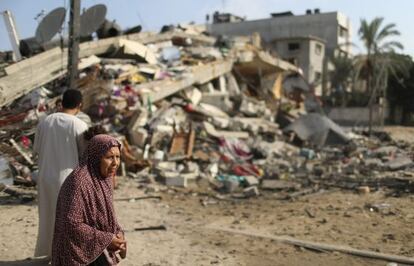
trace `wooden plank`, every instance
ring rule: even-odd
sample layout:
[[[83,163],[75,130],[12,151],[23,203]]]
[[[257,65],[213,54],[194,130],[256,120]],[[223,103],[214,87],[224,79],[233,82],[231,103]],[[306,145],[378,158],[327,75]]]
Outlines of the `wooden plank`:
[[[162,197],[160,196],[142,196],[140,197],[135,197],[119,198],[115,198],[114,201],[123,201],[134,202],[139,200],[152,199],[157,199],[162,200]]]
[[[35,199],[36,195],[30,191],[26,191],[22,189],[15,187],[8,186],[2,183],[0,183],[0,192],[2,192],[14,197],[20,198],[22,197],[26,197],[26,200],[27,202]]]
[[[186,156],[187,138],[187,133],[183,132],[176,132],[173,137],[172,140],[170,150],[168,155],[168,159],[170,160],[173,158],[179,157],[184,159]]]
[[[11,139],[9,140],[12,145],[19,153],[30,165],[34,165],[34,163],[30,157],[30,156],[27,152],[23,151],[23,149],[18,145],[14,139]]]
[[[190,130],[188,133],[184,132],[175,132],[172,140],[170,150],[168,156],[168,160],[185,159],[191,158],[193,151],[195,139],[195,132],[192,126],[191,126]]]
[[[192,156],[195,142],[195,131],[192,125],[191,126],[189,136],[188,135],[187,149],[186,153],[188,158],[190,158]]]
[[[167,228],[165,225],[162,225],[158,226],[154,226],[144,227],[138,228],[134,228],[134,231],[147,231],[160,230],[164,231],[168,229]]]
[[[277,76],[273,85],[272,92],[275,99],[280,100],[282,97],[282,88],[283,74],[281,73],[276,73]]]
[[[244,235],[249,237],[253,237],[267,239],[271,239],[281,243],[307,248],[312,250],[325,251],[339,252],[372,259],[375,259],[388,261],[410,265],[414,265],[414,258],[405,257],[405,256],[394,255],[353,248],[348,246],[336,245],[322,243],[297,239],[292,237],[284,236],[271,236],[263,233],[248,231],[243,231],[234,229],[219,227],[221,228],[213,227],[208,227],[208,229],[235,234]]]

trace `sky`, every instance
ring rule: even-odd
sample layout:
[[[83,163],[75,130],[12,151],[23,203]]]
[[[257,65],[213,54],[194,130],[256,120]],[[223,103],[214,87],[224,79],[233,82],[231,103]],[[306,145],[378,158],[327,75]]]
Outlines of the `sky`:
[[[352,40],[358,46],[353,49],[355,54],[364,52],[362,44],[358,40],[357,32],[362,18],[370,20],[376,17],[385,17],[385,23],[395,23],[401,34],[397,39],[405,46],[403,53],[408,54],[414,57],[414,26],[413,20],[414,0],[395,0],[391,1],[381,0],[203,0],[151,0],[147,1],[131,0],[81,0],[81,8],[88,8],[96,4],[104,4],[108,7],[107,19],[114,20],[123,28],[131,27],[139,24],[143,26],[143,30],[153,30],[157,31],[164,25],[193,22],[200,23],[205,23],[206,14],[211,14],[217,10],[232,13],[250,19],[268,18],[272,13],[291,11],[296,15],[305,14],[306,9],[313,9],[318,8],[323,12],[340,11],[350,18],[352,26]],[[38,22],[35,17],[43,10],[47,13],[57,7],[69,7],[70,0],[0,0],[0,11],[9,10],[13,13],[20,38],[26,38],[34,36]],[[9,50],[11,47],[3,19],[0,19],[0,51]],[[63,32],[67,31],[67,26]]]

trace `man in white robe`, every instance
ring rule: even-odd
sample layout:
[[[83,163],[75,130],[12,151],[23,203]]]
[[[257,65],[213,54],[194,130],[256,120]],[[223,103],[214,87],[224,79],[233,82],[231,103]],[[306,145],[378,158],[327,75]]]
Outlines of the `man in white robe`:
[[[82,100],[82,96],[79,90],[69,89],[64,92],[62,102],[62,111],[48,115],[43,121],[38,124],[35,137],[34,150],[38,155],[39,173],[37,183],[39,215],[39,225],[38,236],[35,251],[35,256],[51,256],[51,251],[54,228],[57,199],[60,188],[66,178],[79,163],[79,159],[83,151],[84,147],[83,133],[89,128],[86,123],[75,116],[80,111]]]

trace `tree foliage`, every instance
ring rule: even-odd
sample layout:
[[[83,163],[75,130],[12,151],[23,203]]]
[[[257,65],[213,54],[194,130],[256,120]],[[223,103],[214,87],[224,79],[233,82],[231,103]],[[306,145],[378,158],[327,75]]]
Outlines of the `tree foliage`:
[[[401,113],[401,121],[392,121],[401,124],[399,123],[406,124],[410,123],[409,115],[414,112],[414,63],[411,57],[407,55],[393,55],[400,58],[397,60],[404,63],[405,68],[401,69],[397,69],[397,72],[389,78],[387,86],[387,98],[389,102],[391,112],[391,116],[394,117],[395,112],[400,109]]]
[[[404,68],[403,63],[399,61],[399,57],[393,56],[397,50],[403,49],[403,45],[399,42],[393,39],[393,37],[399,36],[400,32],[396,29],[396,25],[393,23],[387,24],[383,26],[384,18],[378,17],[369,22],[364,19],[361,20],[361,24],[358,33],[360,38],[364,45],[365,51],[365,56],[360,56],[356,63],[356,72],[358,76],[366,81],[366,87],[367,91],[370,95],[376,90],[385,89],[389,75],[394,75],[400,70]]]

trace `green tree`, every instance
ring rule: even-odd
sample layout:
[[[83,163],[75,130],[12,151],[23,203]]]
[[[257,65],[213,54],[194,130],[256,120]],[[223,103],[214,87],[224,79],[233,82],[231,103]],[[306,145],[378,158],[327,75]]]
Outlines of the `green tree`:
[[[342,106],[346,105],[347,101],[347,93],[346,89],[348,88],[351,83],[354,70],[354,64],[352,59],[346,56],[339,55],[331,59],[331,62],[334,68],[330,73],[331,89],[333,92],[337,102],[339,102]]]
[[[370,111],[369,114],[369,132],[372,133],[372,121],[373,107],[377,97],[378,90],[382,90],[385,95],[385,90],[389,75],[398,72],[392,68],[400,64],[400,62],[395,61],[396,57],[391,56],[397,49],[403,49],[403,45],[399,42],[394,40],[393,37],[399,36],[400,32],[396,28],[396,24],[392,23],[383,26],[384,18],[378,17],[369,22],[364,19],[361,20],[361,24],[358,33],[366,51],[365,55],[360,57],[357,63],[357,72],[360,77],[365,80],[366,88],[367,93],[370,95],[369,104]]]
[[[414,63],[411,57],[407,55],[394,55],[400,58],[397,60],[401,62],[405,61],[404,66],[408,66],[409,70],[407,73],[406,68],[397,69],[398,72],[390,76],[388,81],[387,92],[388,99],[390,107],[391,118],[393,119],[392,122],[400,124],[407,125],[411,122],[410,120],[410,116],[414,111]],[[399,120],[395,120],[397,111],[401,111],[401,116]]]

